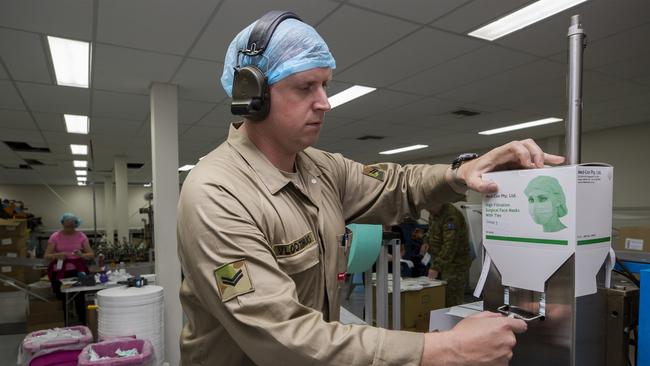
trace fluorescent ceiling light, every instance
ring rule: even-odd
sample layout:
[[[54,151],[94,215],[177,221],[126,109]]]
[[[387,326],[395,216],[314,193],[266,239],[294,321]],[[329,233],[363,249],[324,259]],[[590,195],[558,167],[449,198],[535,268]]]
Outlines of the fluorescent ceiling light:
[[[73,155],[87,155],[88,151],[88,147],[87,145],[83,145],[71,144],[70,147],[71,151]]]
[[[376,90],[376,88],[369,87],[356,85],[334,95],[328,98],[328,100],[332,109],[338,106],[360,97]]]
[[[74,160],[73,162],[73,166],[76,168],[87,168],[88,164],[88,162],[84,160]]]
[[[490,41],[494,40],[516,31],[534,23],[586,1],[588,0],[540,0],[523,8],[471,32],[468,35]]]
[[[188,171],[195,167],[195,165],[191,165],[187,164],[189,165],[185,165],[179,168],[178,171],[185,172],[183,171]]]
[[[78,181],[77,184],[79,186],[85,186],[87,185],[86,182],[84,182]]]
[[[563,119],[557,118],[544,118],[546,119],[537,120],[503,127],[479,132],[479,134],[484,135],[491,135],[516,130],[548,124],[563,121]]]
[[[385,151],[380,152],[379,154],[389,155],[390,154],[395,154],[408,151],[424,148],[428,147],[428,145],[424,145],[418,144],[419,145],[414,145],[396,149]]]
[[[90,44],[91,43],[49,36],[47,37],[57,82],[58,85],[88,88],[89,84]]]
[[[80,182],[85,182],[87,181],[87,177],[85,176],[77,176],[77,181]]]
[[[152,183],[151,182],[143,184],[144,187],[151,187],[152,185]]]
[[[87,176],[87,170],[75,170],[75,174],[78,176]]]
[[[89,117],[81,115],[76,115],[64,114],[65,123],[67,132],[69,133],[84,134],[88,134],[89,130]]]

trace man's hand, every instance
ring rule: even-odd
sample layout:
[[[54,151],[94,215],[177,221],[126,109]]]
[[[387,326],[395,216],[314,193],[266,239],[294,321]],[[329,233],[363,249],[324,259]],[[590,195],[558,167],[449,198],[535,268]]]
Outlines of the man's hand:
[[[428,273],[428,277],[431,279],[436,279],[438,275],[438,271],[431,269],[429,269]]]
[[[513,355],[512,350],[516,343],[515,333],[524,333],[527,329],[527,325],[524,321],[505,317],[500,314],[488,312],[483,312],[460,321],[451,331],[436,333],[426,333],[425,342],[421,365],[468,366],[507,365]]]
[[[482,174],[493,171],[512,169],[543,168],[545,163],[554,164],[560,164],[564,161],[564,157],[544,153],[540,147],[531,139],[527,139],[522,141],[514,141],[496,148],[476,159],[463,164],[458,168],[457,177],[469,188],[481,193],[491,193],[496,192],[498,188],[495,182],[482,180]]]

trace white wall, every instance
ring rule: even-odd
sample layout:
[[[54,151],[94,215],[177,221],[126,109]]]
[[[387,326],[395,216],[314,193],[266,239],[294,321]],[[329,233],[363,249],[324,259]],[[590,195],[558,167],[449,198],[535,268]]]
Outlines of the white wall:
[[[581,162],[600,162],[609,164],[614,167],[614,208],[631,208],[650,207],[650,191],[647,187],[650,180],[650,123],[641,124],[592,132],[583,134],[581,142],[582,152]],[[545,139],[536,141],[545,151],[550,153],[561,154],[564,146],[564,136]],[[417,163],[450,163],[458,154],[449,155],[432,157],[418,160]],[[469,193],[468,202],[480,202],[480,195]],[[476,152],[484,154],[485,150]]]
[[[86,230],[93,230],[93,208],[92,187],[66,186],[24,185],[0,185],[0,197],[19,200],[23,201],[29,212],[38,217],[42,217],[43,223],[42,231],[61,229],[59,219],[64,212],[73,212],[82,220],[81,229]],[[128,202],[129,228],[143,228],[141,219],[147,216],[138,213],[139,208],[148,206],[144,198],[145,193],[151,192],[151,188],[129,185],[128,190]],[[102,184],[97,184],[95,188],[97,226],[98,230],[103,228],[103,218],[104,192]]]

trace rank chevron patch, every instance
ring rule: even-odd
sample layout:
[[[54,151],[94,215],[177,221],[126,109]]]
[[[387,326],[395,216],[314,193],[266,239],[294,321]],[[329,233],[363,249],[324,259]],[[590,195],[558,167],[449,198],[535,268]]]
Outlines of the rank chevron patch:
[[[223,302],[228,301],[240,295],[254,291],[250,275],[245,260],[241,259],[236,261],[225,264],[217,268],[214,273],[219,294]]]

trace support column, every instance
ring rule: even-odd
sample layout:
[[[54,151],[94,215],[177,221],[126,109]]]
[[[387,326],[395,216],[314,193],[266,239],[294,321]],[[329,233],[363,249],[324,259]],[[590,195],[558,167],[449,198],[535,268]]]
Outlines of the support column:
[[[112,174],[107,174],[104,179],[104,220],[103,225],[108,244],[112,245],[114,241],[114,233],[115,229],[114,216],[114,183]]]
[[[121,242],[125,237],[128,242],[129,237],[128,226],[128,189],[127,166],[126,157],[122,156],[115,156],[114,161],[115,189],[116,190],[115,203],[115,215],[117,224],[118,240]]]
[[[177,254],[177,205],[179,197],[178,152],[178,108],[177,87],[171,84],[153,83],[150,89],[151,124],[152,168],[152,181],[153,189],[155,260],[156,277],[158,284],[164,288],[165,334],[165,361],[171,365],[178,365],[180,361],[179,339],[182,327],[182,310],[178,294],[181,282],[181,269]]]

